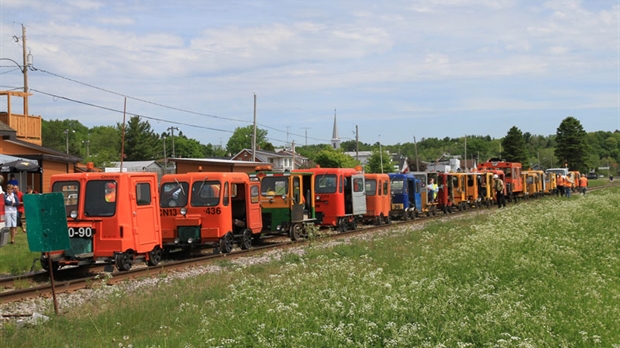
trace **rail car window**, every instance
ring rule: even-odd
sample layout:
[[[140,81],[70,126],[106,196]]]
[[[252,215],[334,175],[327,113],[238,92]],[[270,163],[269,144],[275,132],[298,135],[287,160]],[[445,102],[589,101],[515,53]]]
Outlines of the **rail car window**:
[[[364,190],[364,179],[362,178],[354,178],[353,180],[353,184],[354,192],[363,192]]]
[[[221,185],[219,181],[204,181],[193,183],[192,188],[192,192],[190,202],[191,206],[215,206],[219,204],[221,190]]]
[[[422,174],[414,174],[414,177],[420,180],[421,182],[421,187],[426,187],[427,182],[427,178],[426,175]]]
[[[324,193],[335,193],[337,189],[337,176],[333,174],[327,174],[321,175],[315,177],[315,194]]]
[[[377,181],[374,179],[370,179],[366,180],[366,196],[374,196],[376,195],[377,187]]]
[[[228,206],[229,204],[230,199],[228,198],[230,197],[229,190],[229,183],[227,182],[225,182],[224,187],[224,194],[223,199],[224,197],[223,204],[224,206]],[[237,195],[237,189],[236,191],[237,186],[235,185],[233,185],[234,191],[234,195],[232,196],[236,197]]]
[[[150,183],[138,183],[136,186],[136,196],[137,204],[138,206],[147,205],[151,204],[151,187]]]
[[[284,195],[288,195],[288,177],[281,176],[279,177],[264,177],[261,181],[261,195],[267,197],[280,196]]]
[[[251,198],[251,202],[254,203],[258,203],[259,201],[259,190],[258,186],[252,186],[250,190]]]
[[[79,190],[80,186],[78,181],[63,181],[61,182],[55,182],[52,187],[52,192],[61,192],[63,195],[65,206],[66,212],[66,216],[69,217],[72,210],[77,210],[79,203]]]
[[[506,177],[507,178],[508,178],[512,177],[512,171],[510,167],[506,168],[504,170]]]
[[[397,194],[402,194],[404,191],[404,180],[402,179],[392,179],[391,184],[391,189],[392,193]]]
[[[91,180],[86,183],[85,194],[84,215],[91,217],[107,217],[115,215],[116,207],[116,193],[117,182],[110,180]]]
[[[391,194],[389,193],[389,189],[387,188],[389,188],[388,181],[385,181],[383,184],[383,195],[387,195]]]
[[[187,182],[169,182],[161,184],[160,207],[164,208],[171,207],[184,207],[187,205],[189,185]]]
[[[344,187],[348,187],[348,178],[343,178],[343,176],[340,176],[340,182],[339,189],[339,193],[343,193]]]

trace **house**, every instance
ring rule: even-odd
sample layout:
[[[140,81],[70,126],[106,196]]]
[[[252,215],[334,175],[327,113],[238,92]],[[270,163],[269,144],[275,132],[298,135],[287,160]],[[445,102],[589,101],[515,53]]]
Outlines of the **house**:
[[[202,172],[242,172],[251,173],[256,171],[256,167],[264,163],[259,162],[243,161],[232,160],[227,158],[169,158],[168,161],[174,163],[174,167],[176,168],[175,173]]]
[[[159,180],[164,173],[163,166],[153,160],[148,161],[126,161],[122,162],[123,172],[152,172],[157,174]],[[121,162],[111,162],[109,167],[103,169],[107,172],[119,172],[121,167]]]
[[[6,111],[0,111],[0,153],[29,160],[36,163],[41,170],[34,172],[18,172],[18,177],[24,178],[20,182],[20,189],[25,191],[27,185],[32,185],[35,191],[44,193],[49,192],[51,176],[55,174],[70,173],[74,172],[74,166],[82,160],[81,158],[41,146],[42,142],[41,117],[28,115],[28,107],[27,98],[30,94],[18,91],[0,91],[0,95],[7,98]],[[17,114],[12,108],[12,98],[24,98],[24,114]],[[1,173],[3,177],[9,173]]]
[[[267,164],[271,165],[274,171],[279,171],[292,170],[298,168],[300,163],[307,163],[308,159],[290,151],[283,151],[279,152],[260,150],[256,150],[255,154],[254,161],[260,164]],[[252,149],[244,149],[232,157],[232,161],[252,161]]]
[[[347,155],[358,160],[362,166],[366,166],[370,157],[372,156],[373,151],[348,151],[343,153]]]

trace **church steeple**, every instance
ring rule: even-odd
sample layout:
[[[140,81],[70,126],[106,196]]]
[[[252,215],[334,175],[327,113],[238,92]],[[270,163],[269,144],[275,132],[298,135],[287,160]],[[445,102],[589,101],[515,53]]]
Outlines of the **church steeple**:
[[[340,139],[338,135],[337,121],[336,112],[336,108],[334,111],[334,119],[333,132],[331,142],[333,148],[335,149],[339,149],[340,147]]]

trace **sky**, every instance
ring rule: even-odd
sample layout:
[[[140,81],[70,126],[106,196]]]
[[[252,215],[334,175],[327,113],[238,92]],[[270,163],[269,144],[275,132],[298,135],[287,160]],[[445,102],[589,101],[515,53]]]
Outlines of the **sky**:
[[[576,117],[587,132],[620,130],[620,0],[395,0],[385,1],[363,0],[315,1],[279,0],[216,1],[76,0],[0,0],[0,90],[23,89],[22,60],[22,24],[26,29],[26,49],[32,56],[32,69],[28,72],[29,112],[49,120],[75,119],[87,127],[121,124],[126,97],[126,118],[137,115],[148,121],[157,134],[173,127],[204,144],[225,145],[236,128],[253,124],[255,99],[258,127],[268,131],[268,139],[276,146],[330,143],[335,114],[341,141],[354,140],[356,127],[361,143],[398,144],[426,138],[456,138],[474,134],[502,138],[512,126],[535,135],[552,135],[567,116]],[[12,102],[16,112],[21,112],[21,103]],[[6,98],[1,98],[0,109],[6,110]]]

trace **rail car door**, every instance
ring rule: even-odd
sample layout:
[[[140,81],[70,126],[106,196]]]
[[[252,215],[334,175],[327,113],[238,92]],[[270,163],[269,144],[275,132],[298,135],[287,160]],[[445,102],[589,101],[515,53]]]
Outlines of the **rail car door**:
[[[157,195],[153,194],[157,191],[156,182],[140,177],[131,177],[130,194],[130,202],[133,218],[133,231],[135,240],[138,245],[147,245],[149,252],[154,244],[159,244],[161,229]]]
[[[352,175],[351,180],[352,182],[351,189],[353,208],[353,215],[362,215],[366,213],[367,209],[366,204],[365,183],[364,174],[355,174],[357,175]]]
[[[303,221],[304,219],[305,199],[303,193],[302,185],[302,181],[300,175],[292,175],[291,178],[291,203],[292,221]]]

